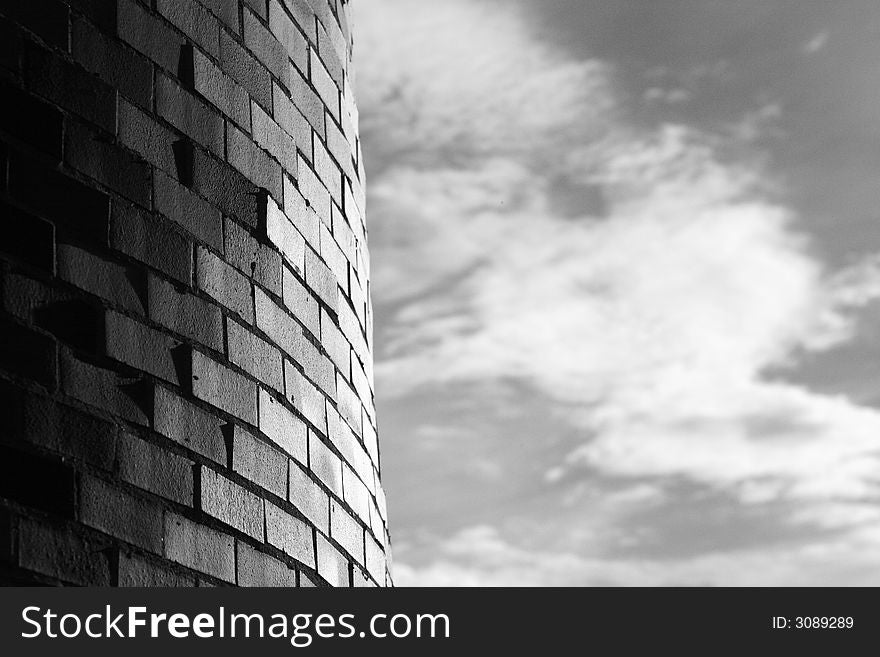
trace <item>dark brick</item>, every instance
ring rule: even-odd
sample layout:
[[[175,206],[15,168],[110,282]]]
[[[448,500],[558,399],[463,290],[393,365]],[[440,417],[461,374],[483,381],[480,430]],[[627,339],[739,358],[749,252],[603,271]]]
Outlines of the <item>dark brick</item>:
[[[123,434],[120,438],[117,453],[117,467],[120,478],[133,485],[184,505],[191,506],[193,501],[193,479],[192,462],[130,434]]]
[[[284,47],[273,35],[256,17],[251,11],[244,10],[243,14],[244,22],[243,29],[244,43],[269,70],[286,88],[290,88],[290,68],[287,52]]]
[[[72,57],[87,70],[97,75],[104,81],[118,89],[119,93],[128,98],[141,107],[147,109],[151,107],[153,92],[152,64],[141,55],[99,32],[90,22],[80,17],[75,17],[72,23]],[[114,4],[108,1],[108,5]]]
[[[154,180],[154,201],[156,210],[174,221],[202,242],[219,251],[223,251],[223,230],[221,213],[206,201],[173,179],[157,171]]]
[[[150,319],[186,337],[217,351],[223,351],[223,320],[219,307],[189,293],[184,289],[178,290],[174,285],[152,275],[149,280],[148,295],[148,306]]]
[[[246,135],[231,125],[227,129],[226,149],[227,161],[258,187],[266,189],[272,197],[278,201],[282,200],[282,167]]]
[[[307,430],[305,424],[284,405],[272,397],[267,391],[260,389],[259,396],[259,425],[260,431],[293,458],[303,464],[307,464]]]
[[[193,569],[231,583],[235,581],[235,551],[233,538],[185,518],[176,514],[167,513],[165,517],[165,557]]]
[[[128,494],[94,477],[83,475],[80,479],[79,519],[85,524],[105,533],[153,552],[161,552],[163,535],[163,514],[160,508],[146,501]]]
[[[232,469],[237,473],[283,499],[287,498],[288,472],[288,457],[278,450],[237,426],[233,430]]]
[[[150,205],[151,191],[151,168],[144,160],[129,151],[120,148],[106,136],[77,123],[69,122],[65,134],[65,160],[67,164],[140,205],[147,207]]]
[[[177,573],[165,567],[156,564],[137,555],[121,552],[119,556],[118,565],[117,586],[122,587],[195,587],[194,578]]]
[[[252,324],[254,319],[252,285],[248,279],[224,261],[205,249],[199,248],[197,254],[197,261],[196,276],[198,288],[243,318],[247,323]]]
[[[183,236],[172,228],[172,223],[128,203],[114,203],[110,232],[110,245],[125,254],[150,266],[187,285],[191,284],[193,273],[193,251],[191,243]]]
[[[66,51],[68,47],[68,19],[69,11],[66,5],[56,0],[46,0],[36,3],[31,0],[5,0],[0,11],[10,19],[23,25],[49,44],[60,48]]]
[[[155,387],[153,427],[159,433],[187,448],[217,463],[225,464],[227,460],[226,446],[221,429],[221,421],[215,416],[161,387]]]
[[[136,275],[123,265],[102,259],[98,256],[83,249],[66,244],[59,244],[57,252],[57,268],[59,278],[131,312],[141,314],[145,312],[144,304],[145,292],[145,277]]]
[[[121,38],[137,50],[166,70],[172,72],[177,70],[181,50],[186,41],[160,19],[150,14],[139,4],[133,0],[118,0],[118,33]]]
[[[0,200],[0,251],[13,259],[53,274],[55,267],[55,233],[53,225]]]
[[[258,496],[211,469],[203,468],[200,479],[201,501],[201,508],[205,513],[259,541],[263,540],[264,529],[263,500]]]
[[[215,106],[226,116],[230,118],[247,131],[250,131],[250,113],[248,92],[234,80],[215,65],[201,52],[201,51],[193,50],[193,83],[195,91]]]
[[[19,550],[21,567],[74,584],[90,586],[108,586],[111,580],[110,565],[107,553],[102,551],[105,546],[79,537],[65,527],[55,527],[32,519],[22,518],[19,523]]]
[[[29,88],[40,95],[75,113],[109,133],[115,133],[116,125],[116,107],[117,95],[116,90],[83,69],[65,61],[53,54],[35,46],[25,48],[25,78]]]
[[[121,378],[115,372],[89,364],[62,350],[60,354],[60,368],[62,389],[64,393],[86,404],[99,408],[112,415],[142,425],[147,425],[149,418],[148,401],[144,396],[139,380]]]
[[[173,145],[178,139],[178,134],[158,122],[124,99],[120,98],[119,103],[119,113],[118,138],[122,144],[138,153],[145,159],[159,169],[167,173],[172,174],[178,170]]]
[[[269,73],[262,64],[254,58],[234,39],[223,31],[220,36],[220,46],[221,50],[220,61],[222,70],[248,91],[251,96],[263,107],[271,107],[272,103],[271,79]]]
[[[290,513],[267,501],[265,505],[266,509],[266,539],[269,544],[277,548],[297,561],[311,568],[316,566],[313,538],[314,530],[301,520]]]
[[[225,255],[227,260],[238,269],[275,294],[280,296],[281,290],[281,260],[279,254],[252,236],[247,229],[228,217],[225,226]]]
[[[112,311],[107,311],[105,322],[106,348],[107,356],[131,367],[151,374],[175,385],[179,384],[178,375],[172,355],[172,351],[179,343],[168,336],[128,317]]]
[[[273,388],[279,393],[283,393],[284,388],[283,371],[283,363],[280,351],[233,320],[227,318],[227,329],[228,355],[230,362],[238,366],[266,385]]]
[[[55,340],[50,337],[33,331],[5,318],[0,318],[0,365],[0,369],[14,375],[35,381],[47,388],[54,389],[57,377],[57,346]]]
[[[114,0],[67,0],[68,4],[73,8],[88,18],[105,33],[115,34],[117,27],[117,2]]]
[[[5,446],[0,446],[0,496],[14,501],[22,505],[39,509],[58,516],[69,518],[73,517],[76,503],[75,496],[75,476],[72,469],[57,459],[39,456]]]
[[[10,136],[51,156],[60,162],[63,140],[63,122],[62,115],[58,110],[5,81],[0,80],[0,97],[4,98],[0,106],[0,128],[8,132]]]
[[[194,396],[252,425],[257,425],[257,386],[240,374],[198,352],[192,352],[192,387]]]
[[[238,33],[240,31],[239,16],[239,3],[235,0],[200,0],[202,4],[206,7],[228,27],[234,32]]]
[[[297,573],[282,562],[239,541],[237,545],[237,585],[244,587],[296,587]]]
[[[195,149],[193,167],[193,189],[226,214],[234,217],[250,227],[257,227],[259,212],[259,201],[262,195],[256,186],[231,166],[210,156],[199,149]]]
[[[214,57],[219,57],[219,25],[216,19],[194,0],[156,0],[156,9],[191,39]]]
[[[215,154],[222,157],[224,153],[224,122],[222,117],[189,92],[167,76],[159,74],[156,80],[156,105],[157,113],[179,130]]]
[[[107,195],[84,185],[78,181],[52,169],[46,168],[16,153],[10,153],[9,172],[9,188],[12,196],[40,215],[54,222],[60,238],[69,237],[102,244],[107,242],[110,202]]]

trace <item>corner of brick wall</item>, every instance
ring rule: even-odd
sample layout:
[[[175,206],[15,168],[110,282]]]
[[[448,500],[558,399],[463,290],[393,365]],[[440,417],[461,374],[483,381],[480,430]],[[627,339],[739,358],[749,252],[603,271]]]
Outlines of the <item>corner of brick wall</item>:
[[[387,515],[380,477],[372,369],[372,321],[364,208],[364,172],[350,77],[351,43],[348,0],[8,0],[0,6],[0,390],[5,409],[0,421],[0,582],[98,585],[383,586],[390,583]]]

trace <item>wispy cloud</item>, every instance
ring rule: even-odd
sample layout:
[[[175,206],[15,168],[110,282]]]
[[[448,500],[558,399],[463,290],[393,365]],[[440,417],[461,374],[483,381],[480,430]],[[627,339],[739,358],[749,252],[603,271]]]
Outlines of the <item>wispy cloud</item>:
[[[526,383],[551,402],[554,413],[579,430],[564,456],[544,473],[548,483],[595,472],[614,477],[680,477],[733,494],[743,505],[795,500],[808,505],[789,521],[861,528],[827,549],[858,552],[877,535],[864,530],[879,520],[865,500],[876,500],[880,412],[766,374],[795,367],[803,353],[832,350],[857,332],[857,311],[880,295],[880,269],[869,260],[842,272],[827,271],[782,193],[737,125],[722,137],[670,122],[653,128],[635,127],[615,86],[614,68],[604,61],[573,59],[533,35],[513,4],[483,0],[450,0],[432,5],[406,0],[376,0],[358,14],[362,127],[375,145],[370,197],[375,298],[389,313],[377,368],[380,395],[403,397],[420,388],[512,379]],[[447,577],[500,583],[534,557],[547,584],[574,568],[585,582],[608,576],[632,583],[669,581],[665,573],[700,578],[734,559],[763,566],[769,579],[793,574],[770,569],[771,554],[713,554],[687,564],[614,563],[581,554],[534,554],[503,542],[494,529],[465,530],[440,550],[436,567],[403,572],[436,583]],[[753,133],[775,117],[757,108],[763,119],[749,124]],[[808,563],[818,555],[806,548],[795,552]]]

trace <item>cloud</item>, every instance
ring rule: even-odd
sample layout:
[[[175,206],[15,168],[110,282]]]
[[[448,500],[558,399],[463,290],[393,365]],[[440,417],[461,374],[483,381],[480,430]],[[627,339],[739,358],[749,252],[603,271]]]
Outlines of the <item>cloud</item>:
[[[843,271],[828,270],[751,143],[781,112],[778,104],[763,106],[721,136],[671,122],[648,128],[631,123],[608,62],[572,58],[532,35],[514,4],[480,0],[453,0],[433,4],[404,0],[376,0],[358,15],[362,128],[374,147],[370,195],[375,300],[386,316],[377,364],[379,395],[403,399],[417,390],[513,379],[527,384],[550,403],[551,411],[578,429],[563,458],[544,473],[548,483],[595,472],[610,477],[679,477],[732,494],[745,506],[784,501],[806,504],[789,522],[850,529],[847,539],[787,549],[816,573],[826,555],[866,556],[877,514],[864,513],[866,501],[876,501],[880,412],[767,374],[771,371],[795,372],[803,354],[831,351],[858,332],[858,311],[880,296],[880,267],[869,259]],[[792,566],[773,564],[774,553],[717,553],[684,563],[633,563],[575,553],[527,550],[505,543],[492,528],[466,530],[443,547],[434,566],[402,567],[401,580],[518,583],[526,570],[543,583],[564,582],[564,572],[578,572],[583,582],[713,581],[711,572],[733,572],[732,562],[761,566],[769,582],[796,576]],[[581,210],[564,199],[599,199]]]

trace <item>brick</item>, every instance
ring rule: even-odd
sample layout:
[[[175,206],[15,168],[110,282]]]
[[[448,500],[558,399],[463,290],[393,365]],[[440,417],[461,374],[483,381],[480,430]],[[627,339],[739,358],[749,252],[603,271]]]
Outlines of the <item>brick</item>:
[[[266,206],[266,234],[269,241],[279,249],[287,262],[301,273],[305,271],[304,257],[305,253],[305,239],[273,200],[268,199]]]
[[[342,466],[340,458],[322,442],[315,432],[309,431],[309,468],[333,493],[342,499]]]
[[[221,212],[175,180],[157,171],[154,178],[154,189],[155,209],[179,225],[203,243],[219,251],[223,251],[223,229]]]
[[[324,119],[325,115],[325,104],[302,75],[295,69],[291,71],[289,90],[291,98],[293,103],[320,136],[324,139],[325,131]]]
[[[308,164],[300,156],[298,168],[298,181],[299,191],[307,202],[308,206],[312,208],[324,223],[331,227],[331,197],[330,193]]]
[[[296,517],[271,503],[266,502],[267,532],[267,542],[301,563],[311,568],[315,568],[316,564],[313,537],[313,529]]]
[[[334,69],[340,67],[340,74],[344,64],[349,59],[349,48],[348,41],[342,29],[334,22],[324,25],[320,25],[318,29],[318,51],[323,61],[333,60]],[[340,11],[339,14],[345,14]],[[342,84],[337,80],[340,85]]]
[[[219,464],[225,464],[227,460],[225,441],[221,429],[222,420],[162,387],[156,386],[154,393],[153,427],[155,431],[185,447]]]
[[[311,142],[312,130],[310,124],[281,87],[273,82],[272,105],[272,114],[274,119],[282,129],[294,139],[299,149],[305,152],[310,161],[312,157]]]
[[[365,523],[369,523],[369,517],[370,495],[365,485],[357,476],[351,468],[344,464],[342,465],[343,474],[343,479],[344,499]]]
[[[91,365],[76,358],[63,349],[60,353],[60,376],[62,390],[68,395],[88,405],[97,407],[114,416],[145,426],[149,421],[138,379],[127,379],[119,377],[115,372]]]
[[[260,214],[260,201],[264,196],[253,183],[227,163],[219,161],[197,148],[194,152],[193,169],[193,189],[227,215],[233,216],[246,225],[256,228]]]
[[[319,58],[324,65],[327,73],[340,91],[343,92],[345,87],[345,80],[346,68],[344,62],[347,57],[345,53],[345,45],[342,46],[342,55],[338,54],[331,41],[328,33],[339,34],[339,30],[335,23],[326,28],[322,25],[318,27],[318,40],[317,49],[312,51],[318,59]]]
[[[99,244],[106,244],[110,211],[110,201],[107,195],[61,173],[44,167],[16,153],[9,153],[8,188],[12,196],[40,216],[54,222],[59,237],[69,236]]]
[[[184,39],[178,35],[160,19],[150,14],[138,3],[133,0],[118,0],[118,35],[135,49],[167,71],[176,73],[181,49],[186,43]]]
[[[313,524],[325,534],[329,534],[329,497],[311,477],[298,466],[291,462],[290,471],[289,500],[294,507]]]
[[[202,4],[206,7],[236,34],[240,31],[238,2],[231,0],[201,0]]]
[[[59,244],[57,250],[57,272],[60,279],[72,284],[79,288],[104,299],[114,305],[134,313],[141,314],[145,312],[141,287],[134,282],[129,269],[122,265],[105,260],[83,249],[66,244]]]
[[[262,499],[218,473],[208,468],[202,468],[200,482],[201,507],[204,512],[224,523],[260,541],[263,540],[264,523]]]
[[[0,93],[4,101],[0,104],[0,129],[8,131],[10,136],[49,155],[57,161],[61,159],[63,140],[63,126],[62,115],[57,109],[22,90],[0,79]]]
[[[244,10],[243,14],[244,22],[243,27],[244,43],[280,82],[285,88],[290,88],[290,67],[288,63],[288,56],[284,47],[267,28],[263,26],[252,12]]]
[[[368,423],[364,423],[364,444],[372,464],[379,471],[380,462],[377,431]]]
[[[113,311],[107,311],[105,319],[106,353],[108,357],[167,381],[175,385],[180,384],[171,352],[179,343],[167,336],[137,321]]]
[[[305,0],[283,0],[284,5],[290,13],[300,30],[302,30],[308,39],[312,42],[316,42],[315,17],[313,11]]]
[[[306,288],[288,269],[284,267],[282,275],[283,300],[286,307],[312,334],[316,336],[320,334],[319,319],[319,306],[317,300],[310,294]]]
[[[340,99],[340,92],[335,82],[328,72],[322,60],[312,48],[310,51],[310,79],[312,84],[323,101],[329,111],[339,123],[341,110]]]
[[[172,174],[176,173],[177,167],[173,147],[178,135],[121,97],[119,103],[118,134],[119,139],[122,144],[138,153],[148,162],[157,168],[167,173]]]
[[[232,219],[227,218],[225,233],[225,257],[233,266],[276,295],[281,295],[281,258],[279,254],[252,236],[247,229]]]
[[[267,0],[244,0],[245,6],[249,7],[258,15],[266,21],[268,17]]]
[[[359,323],[362,328],[366,328],[367,324],[366,317],[366,299],[359,280],[353,280],[349,288],[349,295],[352,307],[357,317]]]
[[[262,106],[267,108],[272,106],[271,78],[269,72],[236,41],[223,31],[220,37],[220,61],[223,71],[229,75],[239,84]]]
[[[360,567],[354,566],[352,574],[352,586],[356,588],[375,588],[377,585],[369,576],[366,570],[362,570]]]
[[[285,178],[284,193],[285,201],[284,206],[287,217],[297,228],[314,250],[320,250],[319,229],[321,222],[314,210],[307,206],[305,200],[297,189],[293,185],[288,178]]]
[[[198,288],[240,316],[249,324],[253,324],[254,318],[252,288],[251,282],[235,269],[212,253],[202,248],[198,248],[197,253],[196,279]]]
[[[335,312],[338,300],[338,281],[334,274],[312,249],[307,249],[305,255],[305,280],[307,285],[329,308]]]
[[[332,198],[338,206],[343,203],[342,194],[342,173],[340,169],[331,157],[327,149],[321,140],[315,135],[313,143],[313,166],[319,178],[330,193]]]
[[[243,128],[249,129],[250,123],[250,116],[248,92],[234,80],[216,66],[200,50],[194,50],[194,90],[219,109],[221,113],[230,118]]]
[[[259,430],[294,459],[303,464],[307,463],[307,437],[305,424],[281,403],[276,400],[264,390],[260,388],[259,399]]]
[[[239,541],[237,545],[237,585],[244,587],[295,587],[297,578],[295,569],[289,568],[286,564]]]
[[[336,280],[335,283],[341,287],[344,292],[348,291],[349,287],[349,264],[345,255],[333,237],[331,231],[323,224],[321,224],[320,239],[320,254],[322,258],[332,272]],[[327,304],[334,308],[337,301],[334,285],[334,297],[333,304]]]
[[[72,518],[76,507],[75,488],[75,476],[72,468],[56,458],[37,455],[17,449],[0,445],[0,497],[12,500],[24,506],[31,507],[63,518]]]
[[[226,148],[227,161],[258,187],[266,189],[272,197],[278,200],[282,200],[282,170],[280,165],[254,143],[250,138],[235,127],[230,125],[227,131]]]
[[[195,581],[190,577],[176,573],[169,569],[147,560],[137,555],[121,552],[119,556],[117,582],[117,586],[122,587],[191,587],[195,585]]]
[[[344,377],[350,379],[351,348],[347,340],[326,311],[322,307],[321,312],[321,319],[320,334],[321,342],[332,360]]]
[[[358,436],[362,436],[361,417],[361,404],[357,395],[351,387],[341,376],[337,376],[337,399],[339,411],[341,415]]]
[[[191,506],[193,502],[193,481],[192,462],[135,436],[123,433],[120,437],[117,453],[117,471],[121,479],[135,486],[184,505]]]
[[[184,289],[177,290],[174,285],[155,276],[150,276],[148,283],[148,302],[149,316],[151,320],[166,327],[183,336],[219,352],[223,350],[223,319],[219,307],[189,293]]]
[[[159,12],[191,39],[214,57],[219,57],[219,25],[216,19],[199,4],[193,0],[156,0],[156,7]]]
[[[74,59],[87,70],[95,74],[105,82],[114,87],[124,96],[143,108],[149,109],[152,103],[153,91],[152,63],[135,51],[104,35],[88,21],[80,17],[75,17],[72,22],[72,54]]]
[[[8,18],[24,26],[49,44],[60,48],[66,51],[68,47],[68,18],[69,10],[64,4],[55,0],[46,0],[37,5],[26,0],[7,0],[3,6],[3,13]]]
[[[327,148],[344,173],[349,178],[354,178],[357,174],[354,164],[351,145],[343,133],[331,119],[326,122],[326,138]]]
[[[0,251],[10,259],[40,269],[51,274],[55,274],[55,230],[52,224],[0,200]]]
[[[170,222],[129,204],[114,203],[110,229],[110,243],[113,248],[168,275],[187,285],[191,284],[193,268],[193,250],[189,241],[173,229]]]
[[[297,142],[289,135],[257,104],[253,102],[252,112],[253,140],[263,149],[269,152],[282,166],[287,173],[295,177],[297,169]]]
[[[165,513],[165,557],[192,569],[231,583],[235,581],[235,550],[233,538],[173,513]]]
[[[23,518],[19,521],[18,533],[20,567],[74,584],[88,586],[109,586],[111,577],[107,553],[101,551],[104,546],[82,538],[74,534],[67,528],[55,527],[33,519]]]
[[[105,136],[74,122],[68,122],[65,134],[65,162],[73,168],[83,173],[134,202],[146,207],[150,205],[151,189],[151,171],[149,165],[138,156],[111,143]]]
[[[366,359],[369,352],[359,319],[351,307],[346,297],[340,292],[340,297],[336,309],[339,322],[339,326],[341,330],[362,362]]]
[[[282,357],[279,351],[274,347],[255,334],[249,331],[233,320],[227,319],[228,356],[230,361],[243,369],[255,378],[279,392],[283,392],[284,386]]]
[[[330,537],[340,544],[357,563],[364,564],[364,543],[365,533],[363,527],[349,515],[348,511],[331,498],[330,503]]]
[[[332,586],[339,587],[346,587],[350,585],[350,565],[347,559],[333,546],[324,537],[319,534],[316,541],[317,551],[317,570],[320,576]]]
[[[355,390],[363,406],[367,412],[371,420],[375,423],[375,415],[372,408],[373,402],[373,396],[370,383],[361,365],[357,359],[353,356],[352,365],[352,382]]]
[[[156,74],[156,112],[176,128],[216,155],[222,157],[224,153],[224,122],[222,117],[170,78],[162,74]]]
[[[94,477],[83,475],[80,479],[79,519],[88,526],[132,544],[153,552],[162,552],[163,522],[161,509],[145,501],[134,497]]]
[[[257,415],[256,406],[257,400],[256,385],[243,376],[198,352],[193,352],[192,359],[193,392],[194,396],[252,425],[257,425]]]
[[[278,450],[235,425],[233,432],[232,467],[234,471],[263,488],[283,499],[287,498],[288,472],[288,457]]]
[[[371,537],[367,534],[366,539],[366,564],[367,569],[374,580],[380,583],[384,583],[385,579],[386,565],[386,556],[383,547]]]
[[[300,70],[304,72],[308,70],[308,44],[305,37],[300,31],[282,6],[280,2],[269,2],[269,25],[271,31],[283,46],[289,57]]]
[[[323,434],[326,435],[327,431],[324,396],[322,392],[304,377],[290,362],[285,361],[285,394],[291,401],[296,409]]]

